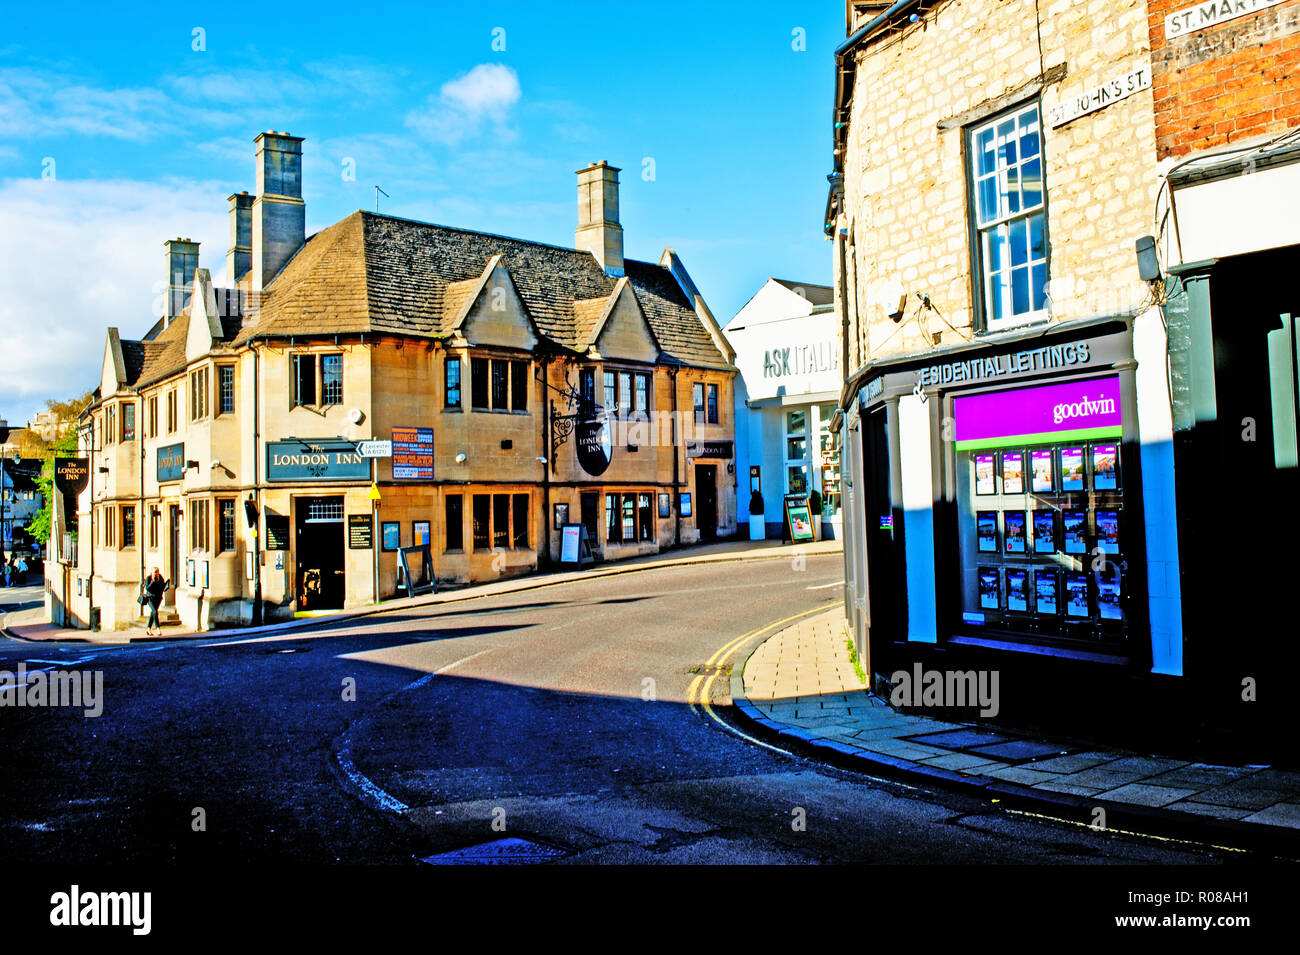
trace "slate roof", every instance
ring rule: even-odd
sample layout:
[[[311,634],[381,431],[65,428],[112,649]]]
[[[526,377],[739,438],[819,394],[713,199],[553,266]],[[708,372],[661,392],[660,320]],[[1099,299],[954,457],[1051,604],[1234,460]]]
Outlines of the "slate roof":
[[[777,283],[792,291],[802,288],[804,297],[814,306],[821,306],[833,304],[834,298],[833,289],[828,286],[779,279],[773,278]]]
[[[564,348],[582,351],[598,311],[589,300],[606,300],[618,281],[608,276],[589,252],[359,211],[311,237],[264,292],[260,313],[235,336],[236,343],[256,337],[373,332],[446,338],[467,295],[494,255],[500,255],[525,307],[544,336]],[[690,365],[725,368],[728,363],[671,273],[656,264],[626,259],[625,271],[667,359]]]

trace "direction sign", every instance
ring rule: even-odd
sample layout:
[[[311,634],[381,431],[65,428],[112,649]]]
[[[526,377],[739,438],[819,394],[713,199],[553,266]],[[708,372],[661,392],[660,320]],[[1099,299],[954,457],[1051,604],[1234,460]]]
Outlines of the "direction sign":
[[[387,458],[392,456],[392,440],[366,440],[358,443],[357,448],[359,454],[364,458]]]

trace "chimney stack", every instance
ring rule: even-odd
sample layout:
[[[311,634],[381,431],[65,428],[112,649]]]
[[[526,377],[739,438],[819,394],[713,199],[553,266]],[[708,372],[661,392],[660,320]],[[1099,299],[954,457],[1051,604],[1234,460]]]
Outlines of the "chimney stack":
[[[187,239],[177,238],[164,242],[166,267],[166,291],[164,305],[164,327],[169,326],[171,322],[185,307],[198,263],[199,243]]]
[[[578,171],[578,227],[575,233],[575,246],[580,250],[590,251],[610,277],[624,276],[623,233],[619,221],[619,169],[602,160]]]
[[[252,202],[251,221],[251,262],[253,291],[261,291],[305,242],[305,207],[301,194],[302,138],[272,131],[260,134],[255,140],[257,147],[256,195]]]
[[[230,228],[230,247],[227,253],[227,281],[229,286],[233,288],[237,286],[238,282],[251,267],[252,259],[252,213],[254,197],[246,191],[229,196]]]

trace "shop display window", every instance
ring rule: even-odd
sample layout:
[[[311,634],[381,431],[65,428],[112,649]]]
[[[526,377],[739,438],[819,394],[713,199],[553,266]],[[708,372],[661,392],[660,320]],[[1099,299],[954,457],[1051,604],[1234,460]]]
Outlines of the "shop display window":
[[[1125,568],[1124,494],[1120,443],[1114,438],[956,451],[958,546],[961,588],[960,618],[964,633],[996,632],[1000,637],[1034,641],[1118,642],[1126,636],[1125,606],[1128,598]]]

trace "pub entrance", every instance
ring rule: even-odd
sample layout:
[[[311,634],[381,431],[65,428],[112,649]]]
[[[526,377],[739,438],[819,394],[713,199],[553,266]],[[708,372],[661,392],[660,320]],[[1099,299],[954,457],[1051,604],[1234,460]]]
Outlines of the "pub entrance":
[[[165,592],[163,603],[168,606],[175,606],[175,599],[176,589],[180,581],[181,523],[181,506],[176,504],[170,504],[168,508],[168,536],[169,546],[167,576],[170,585]]]
[[[340,609],[344,606],[345,586],[344,553],[345,549],[344,498],[338,497],[298,497],[294,502],[296,525],[295,545],[296,573],[296,609],[302,611]]]
[[[697,526],[702,540],[715,540],[717,536],[717,465],[695,465],[695,485],[697,497]]]

